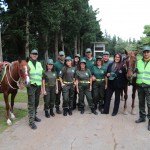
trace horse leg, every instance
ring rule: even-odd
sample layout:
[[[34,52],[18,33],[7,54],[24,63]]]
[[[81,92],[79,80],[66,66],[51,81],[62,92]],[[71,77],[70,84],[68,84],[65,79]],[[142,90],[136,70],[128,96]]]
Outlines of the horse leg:
[[[121,90],[121,96],[120,94],[121,98],[121,101],[124,101],[123,95],[123,91],[125,90]]]
[[[10,110],[11,119],[15,119],[15,115],[13,113],[14,100],[17,93],[18,92],[13,92],[15,93],[11,93],[11,112]]]
[[[8,93],[4,93],[4,97],[6,109],[6,115],[7,121],[7,125],[11,125],[12,123],[10,119],[10,107],[8,99],[8,95],[10,95]]]
[[[132,107],[131,113],[132,115],[136,115],[135,106],[135,98],[136,90],[136,86],[133,86],[132,91],[132,103],[131,107]]]
[[[123,114],[126,115],[128,114],[127,109],[127,104],[128,94],[127,93],[128,89],[128,85],[127,84],[124,90],[124,100],[125,98],[124,106],[124,110]]]

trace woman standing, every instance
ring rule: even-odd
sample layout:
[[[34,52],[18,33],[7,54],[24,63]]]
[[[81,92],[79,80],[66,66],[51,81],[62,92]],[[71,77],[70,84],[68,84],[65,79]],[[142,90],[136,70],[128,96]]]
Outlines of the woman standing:
[[[73,63],[73,65],[76,69],[76,71],[79,67],[80,59],[80,54],[76,54],[74,58],[72,65]],[[77,104],[77,92],[75,87],[74,97],[73,102],[73,110],[76,109],[76,105],[80,105],[78,104],[80,103]]]
[[[73,101],[74,96],[75,84],[74,86],[75,80],[75,67],[72,67],[72,58],[68,56],[68,57],[65,58],[65,63],[64,63],[65,65],[60,72],[59,78],[61,83],[62,88],[63,100],[63,115],[66,116],[67,116],[67,112],[70,114],[68,115],[72,115]]]
[[[126,70],[123,65],[122,61],[122,57],[120,53],[116,53],[114,56],[114,62],[109,65],[107,71],[108,83],[108,87],[106,95],[106,102],[105,104],[103,113],[106,114],[110,113],[109,112],[111,98],[113,94],[114,91],[115,93],[115,99],[114,106],[112,114],[112,116],[116,116],[118,112],[120,101],[120,94],[122,89],[125,88],[126,82]]]
[[[58,92],[58,83],[56,79],[57,79],[57,74],[54,70],[53,65],[54,64],[52,59],[48,59],[47,64],[47,72],[46,70],[43,74],[43,81],[42,79],[43,86],[44,102],[45,117],[50,118],[50,114],[53,118],[55,115],[53,111],[53,108],[55,103],[56,95]],[[50,112],[49,114],[49,110],[50,108]]]
[[[106,69],[103,67],[103,63],[101,55],[100,57],[99,55],[96,59],[96,64],[93,66],[92,71],[93,86],[92,91],[93,99],[95,107],[96,110],[97,108],[98,103],[99,105],[99,109],[100,113],[102,111],[102,107],[104,103],[104,97],[105,89],[107,88],[107,84]]]
[[[86,68],[86,62],[84,59],[80,61],[79,69],[76,72],[76,83],[77,93],[79,93],[79,103],[81,114],[84,114],[84,96],[85,94],[87,99],[90,109],[91,107],[91,112],[95,114],[96,115],[98,114],[95,109],[94,106],[94,105],[91,93],[92,87],[92,76],[90,70]]]

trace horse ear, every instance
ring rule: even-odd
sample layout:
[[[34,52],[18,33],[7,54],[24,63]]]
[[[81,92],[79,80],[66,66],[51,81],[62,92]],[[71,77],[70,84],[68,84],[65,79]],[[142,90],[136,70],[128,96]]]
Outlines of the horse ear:
[[[126,49],[125,49],[124,49],[126,56],[128,53]]]
[[[135,56],[140,52],[138,50],[134,52]]]
[[[29,57],[27,57],[26,60],[27,63],[29,61]]]
[[[21,57],[18,57],[18,61],[20,64],[22,60]]]

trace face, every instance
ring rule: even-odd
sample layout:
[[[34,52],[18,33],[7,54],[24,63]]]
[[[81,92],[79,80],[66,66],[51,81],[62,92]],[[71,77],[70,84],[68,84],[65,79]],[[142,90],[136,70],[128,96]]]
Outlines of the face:
[[[150,57],[150,51],[145,51],[143,52],[143,56],[145,59],[149,59]]]
[[[47,64],[47,68],[48,70],[52,70],[53,66],[53,64]]]
[[[79,57],[75,57],[74,60],[75,62],[79,62]]]
[[[67,60],[66,63],[67,66],[70,67],[72,66],[72,61],[71,60]]]
[[[85,63],[80,63],[80,65],[81,69],[85,69]]]
[[[101,66],[102,64],[102,60],[101,59],[97,59],[96,64],[97,66]]]
[[[103,59],[105,63],[106,62],[109,60],[109,55],[103,55]]]
[[[92,57],[92,53],[91,52],[87,52],[85,54],[87,58],[88,56],[88,58]]]
[[[30,54],[30,56],[33,60],[37,60],[38,56],[38,54],[36,53],[32,54]]]
[[[65,55],[59,55],[59,59],[62,61],[64,61],[65,57]]]
[[[114,59],[115,62],[118,63],[120,62],[120,56],[117,54]]]

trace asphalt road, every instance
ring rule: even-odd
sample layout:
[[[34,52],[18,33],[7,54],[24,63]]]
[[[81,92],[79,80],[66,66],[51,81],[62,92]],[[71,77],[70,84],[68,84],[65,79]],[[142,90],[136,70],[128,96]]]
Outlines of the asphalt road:
[[[76,109],[71,116],[64,117],[61,113],[61,115],[56,114],[55,116],[48,119],[44,117],[43,105],[40,105],[38,112],[38,116],[43,120],[39,123],[37,123],[38,130],[31,130],[28,125],[28,117],[26,117],[11,126],[5,131],[0,135],[0,150],[150,150],[150,141],[149,143],[150,135],[150,131],[147,130],[148,121],[144,122],[145,123],[136,124],[135,121],[138,117],[138,100],[136,96],[136,109],[137,115],[130,115],[131,107],[131,96],[129,93],[128,108],[128,115],[123,115],[123,106],[124,102],[121,100],[120,109],[118,115],[113,117],[111,115],[113,107],[114,97],[112,99],[110,111],[110,114],[106,115],[98,114],[97,116],[90,113],[90,110],[87,106],[85,109],[85,114],[81,115]]]

